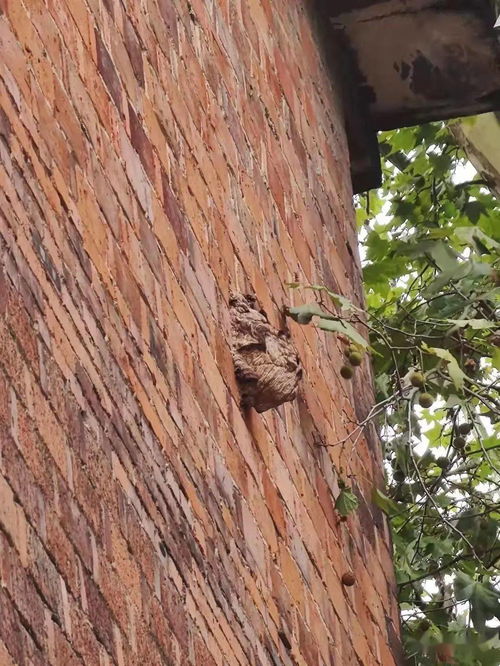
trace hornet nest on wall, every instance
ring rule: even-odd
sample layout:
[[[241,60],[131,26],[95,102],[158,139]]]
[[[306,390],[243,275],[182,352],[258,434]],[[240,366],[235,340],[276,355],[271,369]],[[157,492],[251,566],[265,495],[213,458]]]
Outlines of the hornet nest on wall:
[[[232,353],[235,369],[235,373],[241,393],[241,406],[245,408],[253,407],[260,413],[295,399],[299,380],[302,375],[299,359],[286,331],[276,331],[270,324],[264,311],[259,308],[256,298],[250,295],[232,294],[230,301],[230,306],[232,333]]]

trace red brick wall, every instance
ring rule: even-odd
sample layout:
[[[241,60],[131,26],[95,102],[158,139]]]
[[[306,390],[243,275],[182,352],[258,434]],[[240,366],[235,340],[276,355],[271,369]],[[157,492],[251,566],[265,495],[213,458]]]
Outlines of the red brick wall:
[[[0,0],[0,264],[0,576],[0,664],[9,664],[242,664],[384,664],[394,664],[390,645],[396,643],[397,614],[386,524],[370,505],[342,524],[333,511],[340,451],[316,446],[337,440],[369,402],[366,369],[351,384],[339,379],[340,345],[311,328],[292,325],[292,335],[305,369],[300,397],[295,402],[261,415],[240,413],[228,340],[230,289],[255,292],[275,326],[289,294],[283,283],[295,279],[326,283],[354,299],[359,297],[359,276],[346,145],[336,84],[325,65],[308,2],[257,0]],[[368,498],[382,467],[375,444],[360,443],[351,466],[360,495]],[[339,578],[348,568],[356,572],[356,585],[344,589]]]

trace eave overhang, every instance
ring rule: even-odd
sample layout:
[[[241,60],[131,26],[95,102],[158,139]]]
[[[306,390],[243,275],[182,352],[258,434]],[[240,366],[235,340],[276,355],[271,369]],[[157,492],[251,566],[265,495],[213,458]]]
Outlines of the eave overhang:
[[[369,139],[365,156],[363,149],[367,133],[481,113],[492,110],[500,110],[500,32],[494,29],[496,18],[491,0],[323,0],[323,8],[332,30],[334,42],[342,44],[344,83],[346,90],[346,118],[350,118],[347,128],[351,154],[353,184],[356,192],[379,185],[380,180],[378,157],[374,158],[373,141]]]

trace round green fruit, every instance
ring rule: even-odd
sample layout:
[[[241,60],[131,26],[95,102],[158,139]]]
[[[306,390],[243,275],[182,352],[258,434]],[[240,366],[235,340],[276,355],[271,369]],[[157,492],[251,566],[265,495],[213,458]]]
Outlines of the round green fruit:
[[[362,355],[359,351],[354,351],[349,354],[349,361],[352,366],[360,366],[362,361]]]
[[[394,472],[393,477],[395,481],[399,483],[405,480],[406,476],[403,470],[401,469],[396,469]]]
[[[432,626],[430,621],[427,619],[422,619],[418,626],[421,631],[424,632],[426,631]]]
[[[439,457],[436,461],[436,465],[442,469],[443,470],[444,470],[448,469],[450,465],[450,460],[445,456],[441,456],[443,457]]]
[[[466,441],[464,437],[460,436],[455,436],[453,442],[453,444],[454,448],[459,449],[463,449],[466,445]]]
[[[419,388],[423,388],[423,387],[425,383],[425,378],[422,372],[413,372],[410,376],[410,383],[415,387]]]
[[[340,372],[341,376],[345,379],[350,379],[353,377],[354,371],[352,366],[348,365],[344,365],[340,368]]]
[[[463,423],[459,425],[457,429],[458,431],[461,435],[465,435],[469,434],[472,430],[473,428],[473,424],[471,423]]]
[[[473,358],[467,358],[464,363],[464,369],[466,373],[470,376],[474,375],[476,372],[478,368],[478,362]]]
[[[431,407],[434,402],[434,397],[429,393],[425,392],[420,394],[419,399],[419,403],[421,407],[427,408]]]

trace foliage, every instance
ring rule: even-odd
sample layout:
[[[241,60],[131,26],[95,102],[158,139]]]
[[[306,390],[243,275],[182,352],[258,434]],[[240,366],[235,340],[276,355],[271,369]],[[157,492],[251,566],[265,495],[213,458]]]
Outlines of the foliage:
[[[343,482],[341,484],[340,491],[335,503],[335,508],[340,516],[346,516],[357,509],[359,505],[358,497],[353,493],[351,489],[345,486]]]
[[[387,491],[374,490],[373,500],[391,519],[407,663],[412,666],[440,663],[491,665],[500,663],[499,629],[500,595],[498,585],[500,497],[500,333],[499,311],[500,283],[500,206],[479,177],[463,181],[465,158],[449,129],[441,123],[383,133],[380,138],[384,175],[384,187],[359,198],[357,214],[362,244],[367,314],[363,315],[341,296],[314,285],[315,303],[290,309],[289,315],[304,325],[311,322],[339,334],[346,344],[346,363],[349,367],[352,353],[370,354],[375,376],[376,405],[343,441],[329,444],[350,449],[349,460],[368,423],[378,420],[387,468]],[[350,510],[342,498],[342,511]],[[343,377],[353,376],[351,371],[341,373]]]

